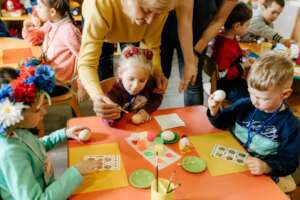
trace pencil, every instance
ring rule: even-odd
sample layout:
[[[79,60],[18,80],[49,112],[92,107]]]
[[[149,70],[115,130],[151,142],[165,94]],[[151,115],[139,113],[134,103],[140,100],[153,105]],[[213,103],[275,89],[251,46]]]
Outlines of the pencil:
[[[156,184],[156,190],[158,193],[158,182],[159,180],[158,179],[159,177],[158,172],[159,174],[158,170],[159,172],[158,167],[158,152],[156,152],[156,181],[157,179]]]
[[[179,187],[182,185],[180,183],[176,185],[173,187],[174,188],[169,191],[166,193],[170,193],[174,191]]]

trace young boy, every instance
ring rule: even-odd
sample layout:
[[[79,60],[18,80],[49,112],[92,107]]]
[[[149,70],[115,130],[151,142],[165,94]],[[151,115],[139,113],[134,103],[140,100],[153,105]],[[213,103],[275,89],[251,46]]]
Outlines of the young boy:
[[[209,98],[208,103],[209,109],[207,113],[210,121],[216,128],[225,129],[229,129],[236,138],[250,154],[246,162],[246,164],[253,175],[267,174],[274,178],[288,175],[294,172],[298,166],[298,162],[300,146],[300,123],[292,113],[285,101],[292,94],[293,68],[293,63],[283,55],[275,54],[268,54],[259,61],[252,65],[248,78],[248,85],[250,98],[241,99],[227,108],[220,110],[221,106],[221,102],[215,102],[213,93]]]
[[[274,30],[273,23],[278,17],[282,11],[285,5],[285,1],[283,0],[265,0],[261,7],[260,12],[253,16],[251,20],[248,33],[244,36],[242,37],[242,41],[254,41],[260,38],[262,38],[266,39],[275,43],[281,43],[288,47],[291,45],[291,41],[288,39],[283,38],[278,32]]]
[[[215,39],[215,42],[213,48],[212,60],[214,60],[218,66],[220,79],[218,81],[218,88],[224,90],[227,94],[227,99],[233,102],[243,97],[248,97],[247,85],[246,80],[242,78],[244,69],[249,68],[253,61],[249,58],[245,58],[244,63],[242,60],[243,55],[245,54],[240,47],[236,37],[244,35],[247,31],[252,15],[252,10],[244,3],[240,1],[234,8],[227,19],[224,25],[225,29],[223,33],[218,35]]]

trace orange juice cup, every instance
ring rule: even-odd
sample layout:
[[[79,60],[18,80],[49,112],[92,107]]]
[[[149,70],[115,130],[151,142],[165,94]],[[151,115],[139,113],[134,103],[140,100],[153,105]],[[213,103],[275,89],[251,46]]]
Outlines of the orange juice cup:
[[[174,190],[173,192],[174,186],[174,184],[172,183],[170,184],[169,191],[171,191],[172,192],[168,192],[167,189],[169,184],[169,180],[165,179],[163,179],[159,178],[158,187],[158,191],[157,188],[157,182],[156,178],[155,181],[154,179],[151,185],[151,200],[173,200],[173,196]]]

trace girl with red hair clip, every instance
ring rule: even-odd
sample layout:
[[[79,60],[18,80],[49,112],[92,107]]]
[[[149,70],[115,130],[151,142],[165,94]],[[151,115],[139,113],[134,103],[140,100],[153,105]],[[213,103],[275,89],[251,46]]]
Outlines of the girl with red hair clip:
[[[153,54],[151,50],[138,48],[133,46],[127,46],[122,52],[118,70],[118,79],[111,90],[106,94],[106,98],[108,98],[113,102],[121,107],[119,120],[122,115],[121,110],[126,110],[134,113],[131,119],[134,124],[140,124],[150,120],[150,114],[156,110],[160,106],[162,99],[162,95],[153,92],[154,88],[156,88],[156,83],[151,73],[152,64],[152,60]]]

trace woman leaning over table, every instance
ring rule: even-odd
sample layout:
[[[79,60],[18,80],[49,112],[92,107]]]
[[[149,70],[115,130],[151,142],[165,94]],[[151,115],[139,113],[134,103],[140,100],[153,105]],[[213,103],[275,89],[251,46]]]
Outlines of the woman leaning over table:
[[[99,84],[99,80],[97,74],[98,60],[101,53],[103,42],[108,42],[112,43],[121,42],[125,42],[129,43],[136,42],[141,42],[141,46],[152,50],[154,54],[153,63],[153,73],[158,86],[157,93],[163,93],[167,86],[167,80],[164,76],[161,69],[159,49],[161,37],[161,32],[169,11],[174,8],[180,8],[182,12],[189,13],[193,10],[188,10],[191,0],[182,1],[176,0],[86,0],[83,4],[82,11],[85,22],[83,32],[81,48],[78,63],[79,76],[84,86],[92,99],[95,111],[97,115],[107,119],[113,119],[119,117],[120,113],[118,107],[111,102],[108,98],[104,98],[103,93]],[[185,40],[185,49],[190,49],[189,54],[192,54],[192,37]],[[187,17],[187,22],[190,26],[186,25],[191,31],[191,25],[192,19]]]

